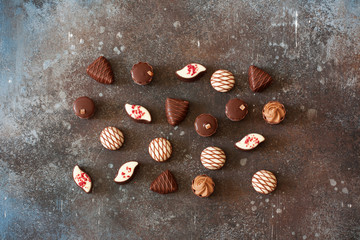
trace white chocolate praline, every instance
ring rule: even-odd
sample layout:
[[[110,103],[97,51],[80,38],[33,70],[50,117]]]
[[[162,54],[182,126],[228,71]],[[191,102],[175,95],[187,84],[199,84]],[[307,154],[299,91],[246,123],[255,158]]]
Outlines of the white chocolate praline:
[[[124,136],[122,132],[118,129],[115,127],[107,127],[101,132],[100,136],[100,140],[103,146],[108,149],[111,150],[116,150],[120,148],[123,145],[124,141]]]
[[[235,84],[235,80],[234,76],[230,71],[221,69],[214,72],[211,77],[210,82],[212,86],[216,91],[221,92],[227,92],[231,90],[234,86]]]
[[[159,162],[161,162],[165,161],[170,158],[172,152],[172,148],[171,144],[167,139],[163,138],[154,138],[149,145],[149,153],[153,159]]]
[[[194,78],[202,72],[206,71],[206,69],[203,65],[195,63],[192,63],[185,66],[185,67],[180,70],[176,71],[176,74],[182,78],[189,79]]]
[[[244,137],[239,141],[235,144],[237,148],[244,150],[249,150],[253,149],[259,145],[259,144],[265,140],[265,138],[261,135],[256,133],[252,133],[250,134],[249,134]]]
[[[145,108],[139,105],[137,105],[125,104],[125,109],[128,115],[135,120],[139,121],[142,120],[147,122],[151,122],[151,116],[148,110]]]
[[[134,161],[131,161],[124,163],[119,169],[117,174],[114,180],[116,182],[125,182],[131,178],[137,165],[138,165],[138,162]]]
[[[89,175],[83,171],[82,171],[78,165],[76,165],[73,170],[73,178],[76,184],[86,192],[90,192],[92,185],[91,179]]]

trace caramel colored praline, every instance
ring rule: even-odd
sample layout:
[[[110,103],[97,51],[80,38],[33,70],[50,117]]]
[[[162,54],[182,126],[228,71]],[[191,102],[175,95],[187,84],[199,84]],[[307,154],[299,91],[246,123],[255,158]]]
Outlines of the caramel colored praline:
[[[192,185],[192,189],[195,195],[199,196],[200,197],[208,197],[213,193],[215,184],[212,179],[212,178],[206,175],[199,175],[193,180]]]

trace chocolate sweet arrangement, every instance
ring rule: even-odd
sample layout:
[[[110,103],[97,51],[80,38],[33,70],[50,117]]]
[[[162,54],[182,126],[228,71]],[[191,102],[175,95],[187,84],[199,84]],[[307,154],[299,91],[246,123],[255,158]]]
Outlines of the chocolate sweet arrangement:
[[[168,123],[173,126],[179,125],[187,116],[190,104],[187,100],[167,97],[165,101],[165,112]],[[101,56],[88,67],[86,72],[90,77],[103,84],[112,84],[115,78],[109,62],[105,57]],[[200,155],[200,161],[206,170],[219,170],[223,168],[227,160],[225,152],[219,147],[211,146],[205,148]],[[172,156],[172,145],[168,139],[161,137],[157,137],[152,140],[148,146],[148,151],[151,158],[159,163],[167,161]],[[265,170],[260,170],[253,175],[251,183],[256,192],[263,194],[269,194],[275,190],[277,185],[277,179],[272,172]],[[265,71],[255,66],[249,66],[248,81],[250,89],[254,92],[260,92],[267,88],[273,81],[272,77]],[[157,193],[164,194],[177,192],[178,186],[174,176],[168,169],[159,175],[150,185],[150,190]],[[195,132],[202,137],[210,137],[216,133],[219,124],[217,118],[210,114],[204,113],[196,117],[194,124]],[[103,129],[100,135],[100,143],[107,149],[115,151],[120,149],[124,143],[124,135],[120,129],[110,126]],[[230,71],[221,69],[214,72],[210,79],[211,86],[220,93],[226,93],[235,87],[235,77]],[[249,108],[246,102],[238,98],[231,98],[224,107],[226,116],[230,121],[237,122],[243,120],[249,113]],[[277,101],[270,101],[262,109],[262,117],[268,124],[275,125],[283,121],[286,113],[284,105]],[[211,177],[203,174],[198,176],[192,181],[191,188],[194,194],[202,198],[208,198],[214,191],[215,183]],[[145,62],[140,62],[132,66],[131,73],[132,80],[139,85],[147,85],[152,81],[154,74],[153,67]],[[175,76],[183,82],[192,82],[201,78],[206,71],[206,67],[198,63],[191,63],[175,72]],[[73,101],[73,110],[76,116],[83,119],[90,119],[95,114],[95,104],[89,97],[83,96]],[[136,123],[148,123],[152,122],[151,114],[146,108],[140,105],[125,103],[124,112]],[[136,161],[127,161],[119,168],[114,179],[114,183],[123,184],[129,182],[133,177],[140,163]],[[250,133],[243,137],[234,144],[237,149],[248,151],[254,149],[261,143],[265,141],[265,137],[258,133]],[[93,185],[90,176],[77,165],[73,168],[73,179],[80,188],[87,193],[91,192]],[[152,128],[150,124],[145,128]]]

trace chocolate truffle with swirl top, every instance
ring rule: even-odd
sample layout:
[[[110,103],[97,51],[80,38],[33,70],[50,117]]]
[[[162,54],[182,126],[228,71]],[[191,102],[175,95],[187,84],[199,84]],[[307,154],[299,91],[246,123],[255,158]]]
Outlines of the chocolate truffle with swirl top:
[[[209,176],[205,175],[198,175],[192,182],[192,189],[194,194],[200,197],[208,197],[213,193],[215,184],[212,179]]]
[[[262,112],[264,120],[268,123],[271,124],[278,124],[282,121],[284,120],[286,112],[284,105],[277,101],[269,101],[264,107]]]

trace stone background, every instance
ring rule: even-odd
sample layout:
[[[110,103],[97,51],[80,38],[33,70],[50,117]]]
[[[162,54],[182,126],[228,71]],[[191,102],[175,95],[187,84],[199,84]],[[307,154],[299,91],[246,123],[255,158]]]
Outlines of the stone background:
[[[356,0],[266,1],[262,0],[120,1],[36,0],[32,1],[1,0],[0,8],[0,239],[360,239],[359,138],[360,1]],[[86,67],[101,54],[111,62],[116,78],[115,83],[109,86],[97,83],[86,75]],[[166,123],[164,107],[166,96],[190,100],[190,111],[185,121],[175,128]],[[272,170],[280,183],[275,193],[265,196],[256,193],[251,186],[251,176],[259,169]],[[252,64],[262,67],[274,77],[274,83],[262,93],[253,94],[247,84],[247,68]],[[221,171],[206,170],[199,161],[200,152],[210,144],[223,148],[227,155],[227,162]],[[149,191],[149,184],[165,169],[172,171],[179,185],[179,192],[163,196]],[[167,137],[173,145],[173,157],[164,164],[152,160],[147,152],[148,143],[155,137]],[[113,152],[103,148],[98,139],[101,129],[111,125],[120,128],[125,134],[125,143],[121,150]],[[219,130],[212,138],[202,138],[193,130],[193,122],[197,115],[205,112],[213,114],[219,121]],[[211,73],[218,69],[229,69],[236,76],[236,87],[228,93],[217,93],[209,84]],[[287,109],[286,119],[280,125],[270,126],[262,120],[261,111],[264,104],[271,100],[281,101]],[[150,86],[138,86],[132,82],[129,71],[137,61],[146,61],[154,66],[155,76]],[[249,103],[250,112],[242,122],[230,122],[224,114],[225,102],[237,96]],[[192,179],[199,174],[208,174],[216,182],[215,193],[208,199],[200,199],[193,194],[190,187]],[[174,72],[191,62],[199,62],[208,68],[206,75],[193,84],[177,81]],[[96,102],[97,114],[90,120],[79,119],[72,113],[72,101],[85,94]],[[144,105],[151,111],[154,121],[151,125],[136,124],[127,117],[123,107],[126,102]],[[117,170],[127,160],[137,160],[142,165],[131,183],[120,186],[112,182]],[[94,182],[93,194],[87,195],[72,181],[72,168],[77,163],[90,174]],[[255,151],[245,152],[235,149],[233,144],[249,132],[259,132],[267,138]]]

